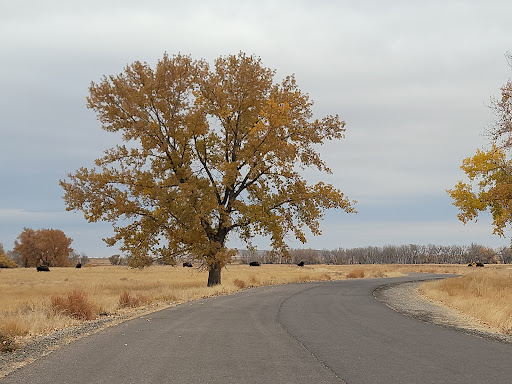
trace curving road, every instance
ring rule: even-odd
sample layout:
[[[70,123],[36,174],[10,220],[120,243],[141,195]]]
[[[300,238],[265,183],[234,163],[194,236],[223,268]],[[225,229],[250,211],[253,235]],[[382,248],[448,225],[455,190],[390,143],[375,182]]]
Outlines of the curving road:
[[[197,301],[161,311],[115,326],[66,346],[0,380],[0,384],[27,383],[33,384],[132,383],[209,383],[314,384],[429,383],[510,383],[512,379],[512,345],[480,338],[416,320],[395,312],[373,298],[372,291],[385,284],[440,277],[435,275],[415,275],[398,278],[323,282],[256,288],[232,295]]]

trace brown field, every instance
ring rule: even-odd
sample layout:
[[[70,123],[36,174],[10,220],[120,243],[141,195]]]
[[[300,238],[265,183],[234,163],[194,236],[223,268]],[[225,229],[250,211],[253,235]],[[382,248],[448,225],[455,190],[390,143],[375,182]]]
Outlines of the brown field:
[[[506,334],[512,334],[512,266],[506,265],[488,265],[483,268],[468,268],[464,271],[466,275],[456,278],[423,283],[419,291],[429,299],[455,309],[464,314],[472,317],[481,323],[488,326],[498,332]]]
[[[126,316],[141,310],[157,310],[178,303],[218,295],[228,294],[242,289],[259,286],[311,281],[336,280],[351,278],[391,277],[411,272],[456,273],[466,273],[468,268],[455,265],[308,265],[304,267],[293,265],[263,265],[259,267],[250,267],[246,265],[231,265],[224,269],[222,274],[223,284],[215,287],[206,288],[207,272],[192,268],[161,266],[155,266],[142,270],[132,269],[122,266],[109,266],[105,265],[79,269],[71,268],[52,268],[50,272],[36,272],[35,268],[0,269],[0,335],[11,337],[21,344],[34,336],[45,334],[92,319],[104,316]]]

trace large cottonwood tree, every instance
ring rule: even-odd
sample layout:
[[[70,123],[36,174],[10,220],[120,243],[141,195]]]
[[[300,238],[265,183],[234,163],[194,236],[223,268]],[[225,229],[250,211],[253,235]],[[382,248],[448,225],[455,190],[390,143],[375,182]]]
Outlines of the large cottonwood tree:
[[[169,260],[184,254],[200,260],[209,271],[208,286],[221,284],[221,270],[232,255],[225,245],[229,234],[235,233],[248,244],[254,235],[269,236],[274,249],[286,254],[285,236],[291,233],[304,243],[306,226],[315,235],[320,234],[319,221],[325,209],[338,208],[348,212],[354,211],[352,203],[336,187],[320,182],[310,186],[300,172],[310,166],[322,172],[331,172],[317,152],[317,146],[328,140],[341,139],[344,134],[344,122],[336,115],[314,120],[312,114],[312,102],[298,87],[293,76],[289,76],[279,83],[274,82],[275,72],[263,66],[260,58],[241,54],[218,58],[212,68],[204,61],[181,55],[169,57],[166,53],[153,70],[147,63],[135,62],[118,75],[105,77],[98,83],[91,83],[87,106],[95,110],[104,130],[122,133],[123,143],[105,152],[93,169],[81,168],[66,181],[61,181],[68,210],[82,210],[89,221],[107,220],[114,224],[114,236],[105,240],[110,246],[121,240],[123,250],[143,257],[151,254]]]

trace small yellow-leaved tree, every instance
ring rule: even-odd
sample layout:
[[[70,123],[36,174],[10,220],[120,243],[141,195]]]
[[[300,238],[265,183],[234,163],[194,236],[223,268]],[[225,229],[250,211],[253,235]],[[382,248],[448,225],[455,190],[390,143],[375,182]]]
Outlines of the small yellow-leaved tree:
[[[0,268],[16,268],[17,266],[15,262],[6,255],[2,243],[0,243]]]
[[[299,172],[307,167],[314,167],[321,171],[330,172],[315,148],[327,140],[343,138],[344,122],[336,115],[317,120],[312,118],[312,102],[298,87],[293,76],[286,77],[281,83],[274,83],[274,71],[264,67],[260,59],[241,54],[218,58],[212,68],[204,60],[196,60],[184,55],[169,56],[165,54],[153,70],[147,63],[133,62],[120,75],[104,77],[100,83],[91,83],[88,106],[95,110],[104,130],[122,133],[124,143],[106,151],[93,169],[81,168],[66,181],[61,181],[68,210],[82,210],[89,221],[107,220],[113,223],[115,235],[105,240],[110,246],[121,240],[121,248],[136,256],[152,255],[171,261],[176,255],[185,254],[201,261],[209,271],[208,286],[221,284],[221,270],[233,255],[225,245],[229,234],[234,233],[248,243],[256,234],[270,236],[273,248],[285,254],[287,249],[284,239],[289,232],[304,243],[306,226],[314,234],[320,234],[319,221],[325,209],[338,208],[348,212],[354,211],[352,202],[331,185],[322,182],[310,186]]]
[[[466,223],[472,220],[476,220],[479,214],[484,211],[489,211],[492,215],[494,233],[504,237],[504,230],[512,223],[512,161],[510,157],[510,150],[512,146],[512,82],[510,78],[501,89],[501,97],[493,100],[491,107],[495,111],[496,121],[489,131],[493,146],[488,150],[478,150],[474,156],[464,159],[461,168],[469,178],[468,182],[459,181],[455,188],[447,191],[453,200],[453,204],[460,209],[458,216],[461,221]],[[512,57],[508,53],[509,64]]]

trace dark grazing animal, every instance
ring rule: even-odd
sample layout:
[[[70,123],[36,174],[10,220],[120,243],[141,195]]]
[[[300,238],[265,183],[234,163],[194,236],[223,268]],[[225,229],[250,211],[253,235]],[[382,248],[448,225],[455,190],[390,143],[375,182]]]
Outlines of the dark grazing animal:
[[[183,267],[190,267],[188,268],[193,267],[191,263],[189,262],[183,262]]]
[[[47,266],[37,266],[36,268],[38,272],[41,271],[50,271],[49,267]]]
[[[305,265],[304,261],[302,261],[297,264],[300,268],[301,267]]]
[[[471,262],[473,263],[469,263],[468,266],[471,267],[484,267],[484,264],[480,262]]]
[[[81,263],[77,263],[75,268],[81,268],[82,266],[82,264]]]
[[[260,263],[256,261],[253,261],[249,263],[249,266],[260,266]]]

